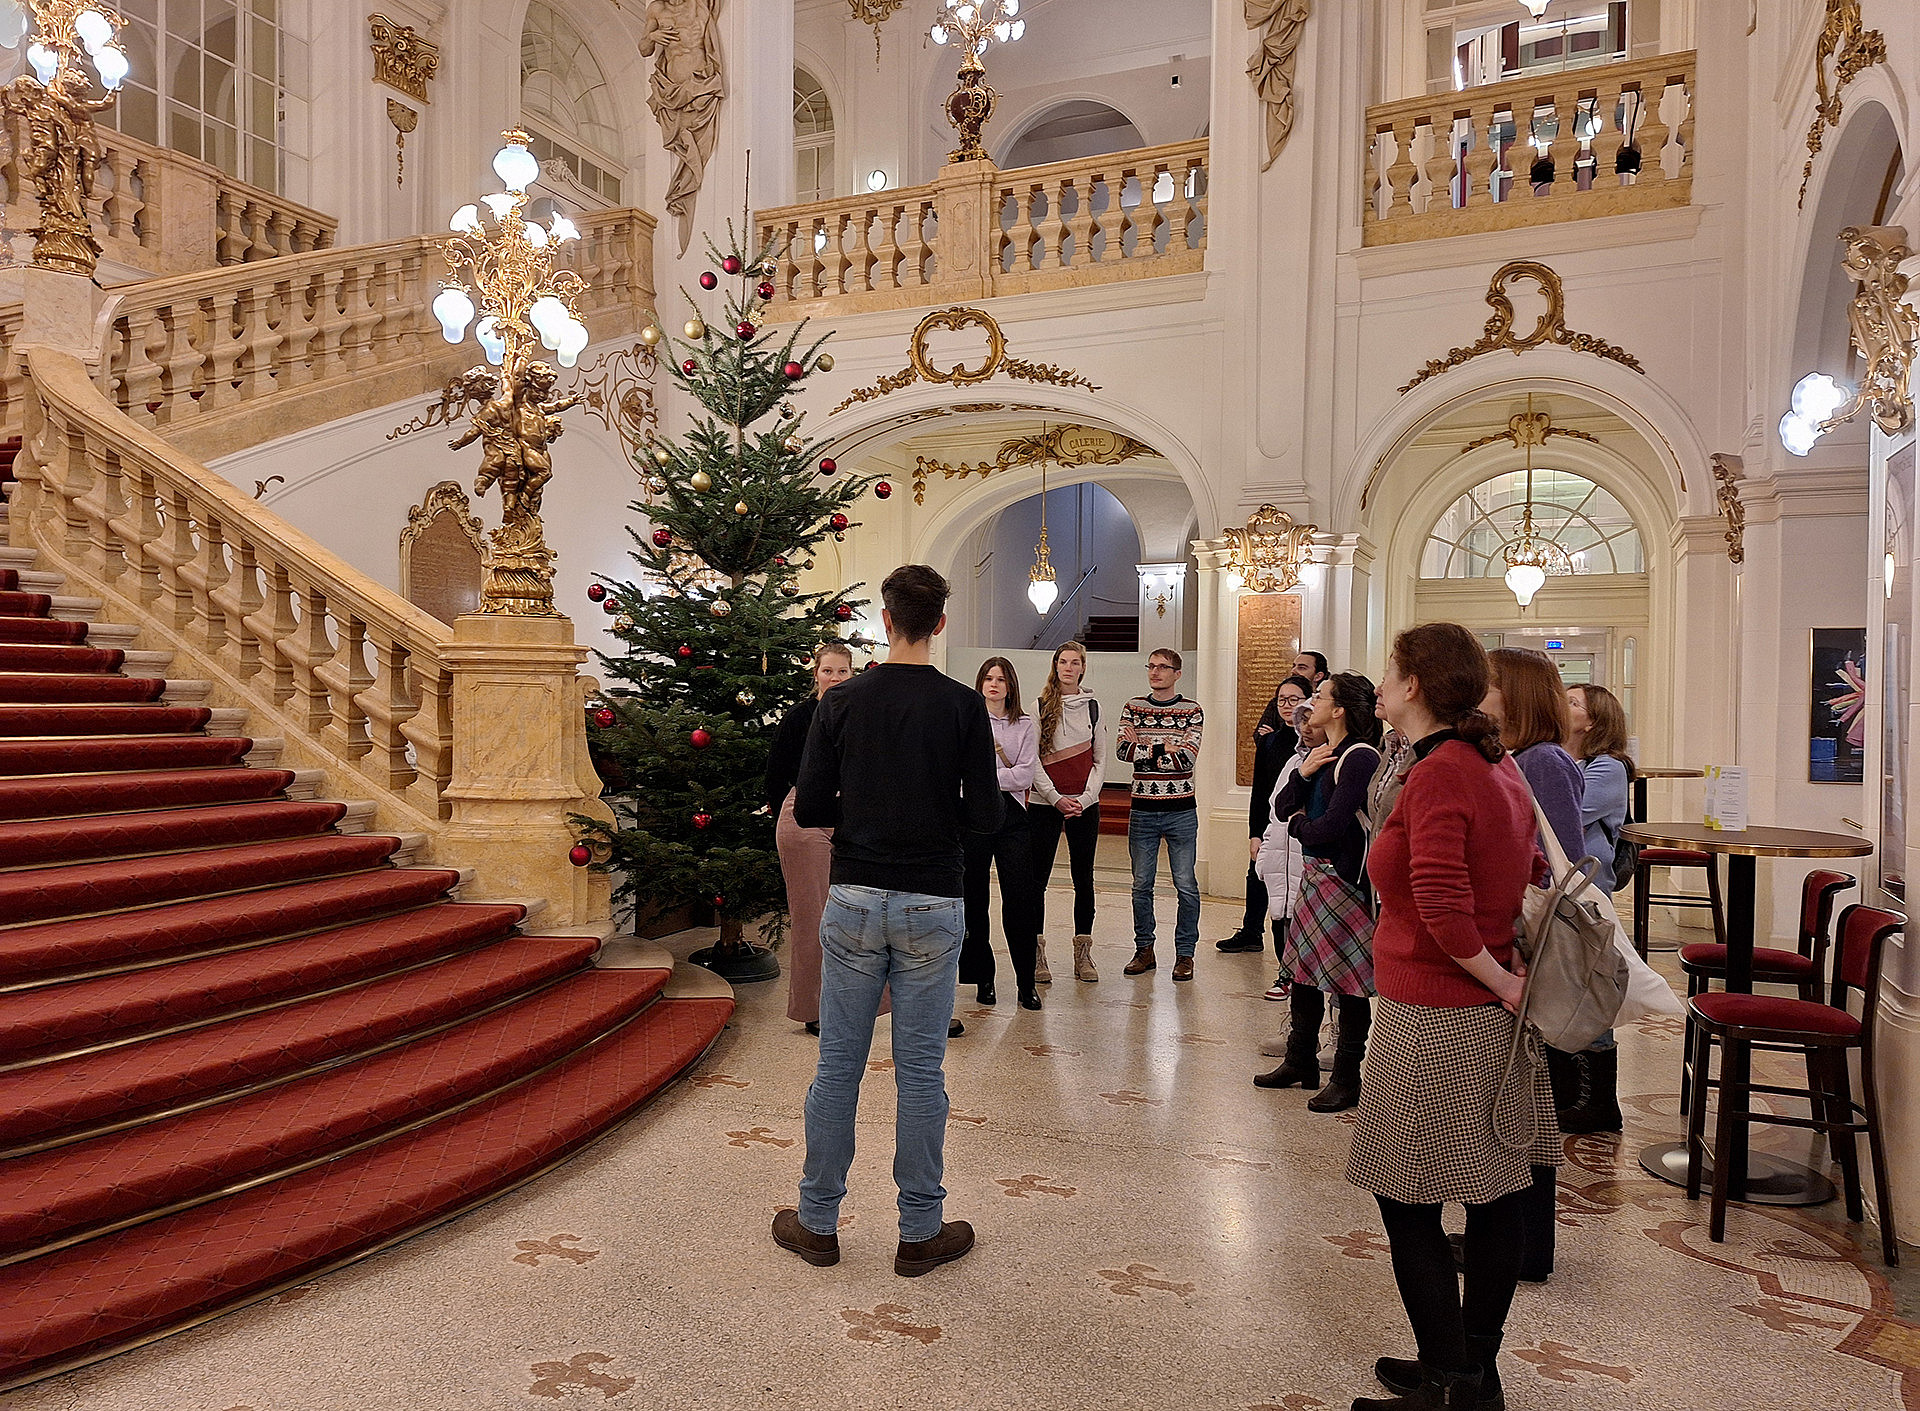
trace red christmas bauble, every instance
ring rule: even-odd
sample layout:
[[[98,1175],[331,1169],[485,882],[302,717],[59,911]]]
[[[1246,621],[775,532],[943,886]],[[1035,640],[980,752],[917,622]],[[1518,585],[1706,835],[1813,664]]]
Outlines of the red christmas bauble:
[[[693,649],[688,645],[683,644],[676,648],[676,656],[683,660],[690,659],[693,655]]]
[[[722,895],[716,894],[711,899],[711,904],[716,911],[723,910],[726,904],[726,898]]]
[[[718,278],[712,271],[704,271],[699,277],[699,283],[704,290],[712,290],[717,286]]]
[[[596,583],[589,586],[586,591],[589,601],[599,602],[604,600],[607,596],[607,590],[604,585]]]
[[[617,600],[610,598],[605,598],[602,604],[603,611],[610,616],[618,614],[620,610],[620,605]]]
[[[602,707],[595,710],[592,717],[594,725],[601,728],[608,728],[615,724],[616,718],[615,712],[611,708]]]
[[[757,331],[755,326],[751,321],[742,320],[736,327],[736,334],[742,340],[751,340]]]
[[[582,867],[588,865],[592,860],[592,851],[586,844],[576,844],[569,850],[569,859],[573,866]]]
[[[704,812],[697,812],[692,817],[692,824],[698,830],[704,830],[710,827],[713,821],[713,816]]]
[[[835,606],[834,613],[836,619],[843,622],[851,620],[854,615],[854,610],[850,605],[843,603]]]
[[[836,533],[848,529],[850,521],[844,513],[835,513],[829,520],[830,526]]]
[[[681,369],[685,375],[690,377],[695,373],[697,365],[692,358],[684,359],[681,365]]]
[[[729,254],[722,259],[722,269],[730,275],[739,273],[742,267],[742,261],[736,256]]]
[[[830,475],[837,471],[837,462],[832,457],[823,457],[819,464],[820,473]]]
[[[787,566],[788,560],[784,555],[776,555],[772,561],[775,566],[782,567]]]
[[[668,547],[672,540],[672,532],[663,527],[654,529],[652,536],[652,540],[655,546],[663,549]]]
[[[880,499],[884,500],[890,497],[893,492],[893,486],[885,480],[879,482],[873,487],[875,496]]]
[[[805,375],[805,369],[799,362],[791,361],[785,363],[782,370],[785,377],[791,380],[798,380]]]
[[[762,300],[771,300],[774,296],[776,291],[773,283],[764,281],[757,286],[756,292]]]
[[[713,738],[710,732],[703,728],[696,728],[690,734],[690,744],[697,749],[705,749],[711,744]]]

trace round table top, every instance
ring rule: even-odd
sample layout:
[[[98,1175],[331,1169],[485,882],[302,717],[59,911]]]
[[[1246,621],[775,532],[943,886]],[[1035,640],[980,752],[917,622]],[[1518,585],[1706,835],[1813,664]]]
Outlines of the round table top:
[[[1700,768],[1669,766],[1637,765],[1634,772],[1636,778],[1695,778],[1704,776],[1705,771]]]
[[[1873,842],[1855,835],[1773,827],[1752,827],[1742,830],[1712,829],[1702,822],[1636,822],[1623,825],[1620,835],[1643,845],[1672,847],[1727,854],[1775,857],[1802,857],[1807,858],[1863,856],[1874,852]]]

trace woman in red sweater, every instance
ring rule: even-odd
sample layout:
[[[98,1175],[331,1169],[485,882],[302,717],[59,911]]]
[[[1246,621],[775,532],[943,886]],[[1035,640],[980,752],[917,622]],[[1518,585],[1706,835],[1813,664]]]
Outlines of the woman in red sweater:
[[[1455,624],[1426,624],[1399,634],[1379,694],[1381,715],[1412,742],[1417,757],[1395,808],[1372,846],[1367,867],[1381,908],[1373,942],[1378,1001],[1346,1178],[1376,1195],[1390,1243],[1395,1279],[1415,1335],[1419,1360],[1381,1358],[1375,1372],[1394,1398],[1354,1400],[1354,1411],[1453,1411],[1503,1405],[1495,1362],[1524,1253],[1524,1206],[1535,1166],[1560,1162],[1560,1141],[1544,1064],[1518,1096],[1534,1115],[1532,1150],[1509,1151],[1494,1136],[1492,1111],[1514,1031],[1513,1010],[1524,986],[1513,944],[1522,897],[1539,864],[1531,798],[1492,721],[1477,709],[1490,682],[1487,656],[1472,633]],[[1464,1291],[1441,1222],[1441,1205],[1452,1200],[1467,1206]]]

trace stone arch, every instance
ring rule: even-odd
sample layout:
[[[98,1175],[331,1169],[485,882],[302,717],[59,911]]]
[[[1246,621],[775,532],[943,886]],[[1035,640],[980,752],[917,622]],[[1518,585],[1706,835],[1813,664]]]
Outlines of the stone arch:
[[[992,141],[996,164],[1005,169],[1044,163],[1015,159],[1021,147],[1036,130],[1055,120],[1079,118],[1091,119],[1103,112],[1119,120],[1092,130],[1114,134],[1117,140],[1095,144],[1094,150],[1080,155],[1093,155],[1130,150],[1147,145],[1146,137],[1137,120],[1112,101],[1107,95],[1087,91],[1051,94],[1008,122]]]

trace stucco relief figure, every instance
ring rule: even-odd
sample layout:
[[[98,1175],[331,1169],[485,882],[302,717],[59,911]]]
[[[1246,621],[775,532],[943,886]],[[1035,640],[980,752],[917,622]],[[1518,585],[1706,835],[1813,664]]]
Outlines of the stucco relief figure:
[[[1299,51],[1312,0],[1244,0],[1245,23],[1260,35],[1260,46],[1247,67],[1265,111],[1266,157],[1261,170],[1269,169],[1287,140],[1294,122],[1294,75]]]
[[[654,61],[648,102],[661,128],[664,146],[675,158],[665,200],[666,210],[679,221],[679,252],[684,255],[690,243],[695,201],[716,141],[719,110],[726,91],[719,40],[718,14],[722,0],[653,0],[647,6],[639,52]]]

